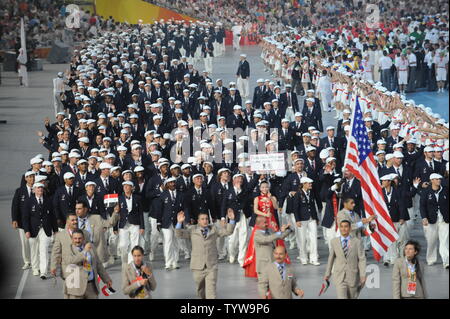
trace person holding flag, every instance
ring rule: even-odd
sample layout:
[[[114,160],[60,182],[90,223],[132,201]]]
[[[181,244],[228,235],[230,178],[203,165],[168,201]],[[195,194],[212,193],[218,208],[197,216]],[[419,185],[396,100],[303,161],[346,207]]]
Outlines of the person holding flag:
[[[20,84],[20,86],[23,86],[28,87],[28,80],[27,69],[26,65],[28,60],[27,59],[26,40],[25,35],[24,22],[22,17],[21,19],[20,40],[21,46],[19,50],[19,54],[17,58],[18,64],[18,72]]]

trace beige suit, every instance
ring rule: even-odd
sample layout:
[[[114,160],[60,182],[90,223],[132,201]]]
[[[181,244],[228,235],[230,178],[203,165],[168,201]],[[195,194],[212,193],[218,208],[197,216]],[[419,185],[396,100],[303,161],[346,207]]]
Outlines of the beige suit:
[[[343,209],[338,212],[337,216],[337,220],[338,226],[339,227],[341,221],[343,220],[347,220],[351,222],[351,229],[350,235],[353,237],[361,238],[363,228],[360,228],[355,224],[362,221],[361,220],[360,216],[356,213],[354,213],[354,218],[352,218],[349,211],[345,209]],[[338,227],[338,235],[340,235],[340,232]]]
[[[136,280],[137,276],[136,272],[131,262],[122,268],[122,290],[125,295],[128,295],[132,298],[137,299],[137,297],[132,297],[130,295],[136,293],[136,290],[142,286],[137,282],[133,282]],[[150,278],[148,278],[148,283],[144,286],[145,292],[146,290],[146,295],[145,299],[151,299],[151,295],[150,291],[154,291],[157,285],[152,269],[149,265],[146,266],[151,270],[152,274]]]
[[[427,293],[424,279],[423,278],[423,272],[421,269],[419,275],[422,278],[416,280],[416,291],[415,295],[407,294],[408,280],[408,267],[405,258],[399,258],[395,261],[393,269],[392,277],[393,299],[423,299],[427,298]]]
[[[366,269],[366,259],[363,247],[360,240],[357,238],[353,237],[349,240],[348,247],[348,254],[345,258],[340,236],[331,240],[330,245],[330,249],[327,268],[325,276],[329,277],[332,276],[333,283],[336,286],[338,299],[356,299],[358,296],[361,288],[360,283],[360,278],[365,277]]]
[[[276,233],[270,233],[268,236],[265,232],[260,230],[256,230],[254,238],[255,251],[256,259],[256,271],[259,275],[267,264],[274,261],[273,250],[276,246],[276,240],[286,238],[290,234],[290,230],[287,230],[279,235]]]
[[[270,290],[270,294],[273,299],[292,299],[292,292],[294,295],[297,288],[296,277],[292,267],[286,264],[285,265],[285,275],[283,280],[278,269],[278,266],[273,262],[266,265],[261,272],[258,282],[259,294],[264,300],[267,296],[269,290]]]
[[[196,282],[198,296],[203,299],[216,299],[216,291],[217,273],[218,269],[217,265],[218,261],[217,238],[231,235],[233,233],[235,225],[228,223],[226,228],[219,228],[214,225],[207,226],[209,230],[206,238],[203,237],[201,229],[198,225],[194,225],[190,226],[186,229],[176,229],[175,233],[178,238],[191,239],[192,247],[190,267],[193,272],[194,281]]]
[[[73,270],[67,274],[64,289],[64,294],[70,299],[93,299],[97,298],[100,291],[97,278],[98,274],[104,283],[112,281],[104,268],[97,255],[95,248],[89,251],[92,257],[91,267],[94,273],[94,277],[93,281],[89,282],[88,272],[82,267],[85,260],[85,256],[83,252],[79,252],[78,248],[72,245],[69,250],[63,251],[62,258],[62,264],[67,264],[74,268]]]
[[[97,254],[101,262],[103,263],[107,262],[109,258],[109,254],[106,239],[106,233],[108,229],[112,227],[118,222],[120,217],[118,213],[113,213],[112,216],[107,219],[103,219],[100,215],[94,214],[90,215],[88,218],[89,223],[91,227],[92,236],[90,237],[96,249]]]
[[[62,255],[70,251],[72,244],[72,239],[70,234],[67,229],[65,229],[56,233],[54,237],[54,243],[52,248],[51,257],[51,265],[50,269],[56,269],[59,264],[61,267],[61,273],[63,280],[66,276],[66,271],[68,264],[66,263],[62,263]],[[83,231],[86,242],[89,242],[89,234],[85,231]]]

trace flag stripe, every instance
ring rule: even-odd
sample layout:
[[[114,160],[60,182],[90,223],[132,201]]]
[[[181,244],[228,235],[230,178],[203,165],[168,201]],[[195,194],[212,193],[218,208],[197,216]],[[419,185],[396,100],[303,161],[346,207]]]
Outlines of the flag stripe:
[[[358,95],[356,101],[352,114],[352,125],[344,163],[344,167],[354,174],[361,184],[361,189],[365,211],[369,215],[374,215],[378,218],[373,222],[377,225],[373,231],[369,232],[375,259],[379,261],[382,256],[386,253],[390,245],[398,239],[398,235],[388,212],[380,183],[376,164],[368,137],[367,130],[364,124],[361,108]]]

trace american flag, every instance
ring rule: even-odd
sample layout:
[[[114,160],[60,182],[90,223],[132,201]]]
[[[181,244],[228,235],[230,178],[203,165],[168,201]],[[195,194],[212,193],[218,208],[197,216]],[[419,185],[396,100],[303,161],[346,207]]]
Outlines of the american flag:
[[[376,224],[375,230],[370,231],[367,227],[367,232],[370,236],[375,259],[379,261],[383,255],[387,252],[389,246],[398,239],[398,235],[389,214],[383,195],[380,183],[375,159],[364,123],[363,116],[359,102],[359,97],[357,97],[355,106],[353,111],[351,131],[344,164],[345,168],[352,172],[361,183],[362,194],[366,215],[375,215],[378,217],[372,223]]]

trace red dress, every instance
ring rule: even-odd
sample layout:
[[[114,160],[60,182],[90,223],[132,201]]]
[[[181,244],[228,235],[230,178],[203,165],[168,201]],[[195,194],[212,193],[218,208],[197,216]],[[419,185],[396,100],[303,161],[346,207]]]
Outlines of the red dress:
[[[243,266],[245,270],[245,277],[253,277],[257,278],[256,267],[256,257],[254,244],[254,240],[255,232],[260,229],[255,225],[252,232],[247,249],[246,255]],[[268,228],[276,232],[280,231],[278,226],[274,215],[275,211],[272,201],[268,196],[264,195],[260,195],[258,198],[258,210],[265,213],[271,212],[271,218],[267,217]],[[276,245],[286,247],[283,239],[278,239]],[[290,265],[290,260],[288,254],[285,261]]]

